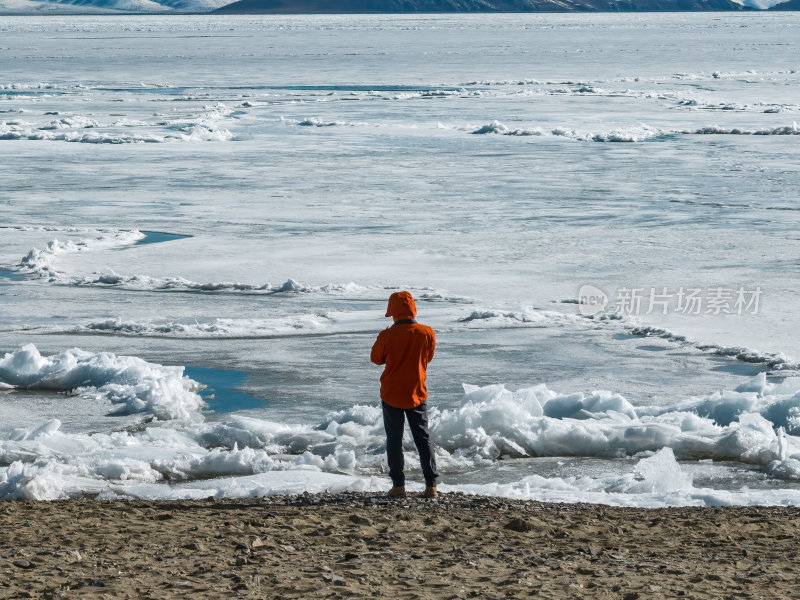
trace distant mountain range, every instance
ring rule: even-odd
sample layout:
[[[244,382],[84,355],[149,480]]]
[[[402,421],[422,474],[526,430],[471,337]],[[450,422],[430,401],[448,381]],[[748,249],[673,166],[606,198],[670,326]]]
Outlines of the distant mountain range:
[[[717,11],[746,10],[744,5],[728,0],[239,0],[214,11],[219,13],[234,14],[297,14],[320,13],[442,13],[465,12],[613,12],[646,11]]]
[[[105,14],[206,13],[230,3],[231,0],[0,0],[0,15],[48,15]]]
[[[224,14],[308,14],[409,13],[500,12],[627,12],[658,11],[738,11],[764,8],[775,0],[521,0],[240,0],[236,1],[226,0],[0,0],[0,15],[83,14],[219,13]],[[790,0],[774,6],[769,10],[800,10],[800,0]]]
[[[731,0],[239,0],[215,10],[216,13],[238,14],[374,13],[442,13],[465,12],[585,12],[672,11],[742,11],[750,8]]]

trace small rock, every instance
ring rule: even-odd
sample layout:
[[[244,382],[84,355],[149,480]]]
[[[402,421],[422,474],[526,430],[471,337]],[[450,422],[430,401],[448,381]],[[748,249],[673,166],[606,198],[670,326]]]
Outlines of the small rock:
[[[189,542],[191,543],[184,544],[182,547],[189,550],[196,551],[200,551],[205,549],[203,545],[197,542]]]
[[[593,546],[589,546],[587,549],[588,554],[592,556],[596,556],[598,554],[598,550],[594,547]]]
[[[102,580],[96,579],[94,579],[89,582],[89,586],[96,587],[106,587],[106,583]]]
[[[631,592],[623,596],[623,600],[637,600],[640,598],[640,594],[637,592]]]
[[[322,576],[325,581],[334,585],[339,585],[343,586],[347,585],[347,581],[342,577],[338,575],[325,573]]]
[[[265,544],[261,539],[260,537],[256,537],[251,543],[251,548],[256,548],[264,546]]]
[[[175,517],[171,514],[167,513],[161,513],[155,516],[155,520],[160,521],[170,520],[174,518]]]
[[[519,532],[525,532],[532,531],[535,527],[530,523],[520,518],[516,518],[508,522],[504,527],[506,529]]]
[[[13,565],[23,569],[26,569],[33,568],[34,565],[27,560],[23,559],[19,559],[14,561],[13,560]]]
[[[355,514],[349,515],[349,521],[354,524],[367,526],[372,525],[372,521],[365,517]]]

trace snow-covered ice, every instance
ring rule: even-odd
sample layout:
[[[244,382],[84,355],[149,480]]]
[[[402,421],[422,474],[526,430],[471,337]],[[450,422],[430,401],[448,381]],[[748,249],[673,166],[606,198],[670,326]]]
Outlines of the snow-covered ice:
[[[0,446],[0,492],[4,497],[49,499],[90,494],[138,496],[138,484],[187,482],[210,478],[248,476],[276,471],[304,471],[306,484],[315,491],[382,477],[384,436],[379,406],[358,404],[328,414],[315,424],[279,422],[235,414],[214,422],[203,419],[199,383],[182,376],[182,369],[151,364],[136,358],[71,350],[54,357],[43,357],[32,344],[4,357],[0,363],[0,377],[7,388],[44,389],[68,393],[59,400],[67,405],[76,397],[102,398],[113,415],[121,402],[125,409],[157,417],[147,425],[105,433],[67,433],[56,418],[34,428],[17,427]],[[612,458],[642,457],[629,473],[578,478],[528,476],[510,484],[450,484],[451,489],[549,499],[541,490],[573,491],[572,501],[603,499],[613,503],[637,503],[640,495],[646,505],[722,502],[714,491],[693,488],[691,475],[684,472],[675,459],[734,461],[763,469],[768,476],[799,480],[800,442],[785,429],[795,427],[800,399],[800,378],[770,385],[761,374],[732,391],[683,402],[671,407],[632,406],[623,396],[607,391],[561,394],[541,385],[512,392],[500,384],[482,387],[465,385],[462,401],[454,409],[431,409],[431,434],[437,446],[437,460],[443,474],[456,478],[501,460],[559,456]],[[261,493],[262,478],[215,483],[214,494]],[[742,492],[739,502],[784,502],[783,497],[760,493],[755,501]],[[413,441],[407,436],[408,465],[413,465]],[[317,478],[310,473],[346,476]],[[191,496],[192,484],[185,483],[186,493]],[[157,486],[147,492],[158,495]]]
[[[439,346],[429,374],[433,432],[444,477],[442,489],[559,501],[587,501],[639,506],[800,503],[800,346],[796,334],[800,254],[797,157],[800,87],[795,14],[680,14],[231,17],[23,17],[0,22],[0,161],[0,488],[0,498],[227,496],[388,488],[377,392],[379,371],[367,359],[390,292],[406,288],[417,297],[421,320],[435,327]],[[225,384],[205,379],[214,370],[236,374],[235,388],[255,401],[227,411]],[[609,306],[593,315],[581,311],[578,294],[585,284],[608,295]],[[626,315],[612,308],[621,290],[641,290],[641,310]],[[702,311],[676,310],[676,291],[703,290]],[[761,292],[758,310],[736,311],[736,289]],[[714,291],[731,293],[727,310],[713,311]],[[420,475],[408,440],[410,479]],[[665,289],[673,295],[671,305],[654,302]]]

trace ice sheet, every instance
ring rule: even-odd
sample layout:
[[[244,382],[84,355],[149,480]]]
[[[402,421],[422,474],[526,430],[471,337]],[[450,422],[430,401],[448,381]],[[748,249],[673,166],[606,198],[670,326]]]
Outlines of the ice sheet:
[[[8,497],[49,497],[119,493],[145,496],[273,493],[301,489],[384,489],[381,432],[376,418],[378,372],[366,359],[391,291],[408,288],[418,300],[421,320],[435,327],[439,343],[429,383],[443,468],[460,489],[570,501],[580,499],[625,504],[795,502],[797,404],[790,377],[798,373],[797,311],[798,230],[796,149],[800,105],[795,14],[749,14],[240,17],[20,18],[1,23],[0,138],[4,174],[0,204],[0,354],[15,353],[37,368],[1,391]],[[759,314],[689,314],[643,309],[639,315],[582,315],[577,292],[589,283],[615,299],[618,289],[762,289]],[[248,374],[236,389],[264,403],[202,415],[193,385],[178,375],[182,367]],[[532,473],[527,465],[566,454],[576,457],[575,472]],[[648,463],[653,457],[670,490],[644,491]],[[686,487],[698,464],[732,475],[721,488],[712,476]],[[759,492],[745,490],[753,478],[714,465],[733,459],[761,477]],[[492,481],[500,463],[511,463],[512,472]],[[30,432],[10,440],[13,427]]]

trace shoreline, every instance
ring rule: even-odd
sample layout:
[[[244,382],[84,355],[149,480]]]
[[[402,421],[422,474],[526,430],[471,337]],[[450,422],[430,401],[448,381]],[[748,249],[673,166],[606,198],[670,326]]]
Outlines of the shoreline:
[[[499,598],[668,598],[769,598],[793,596],[798,572],[799,507],[740,507],[624,508],[585,504],[557,504],[443,493],[436,500],[426,500],[415,494],[397,501],[377,493],[345,493],[220,500],[156,501],[107,500],[7,501],[0,504],[4,527],[0,539],[1,573],[0,598],[162,598],[185,597],[222,598],[404,598],[413,599]]]

